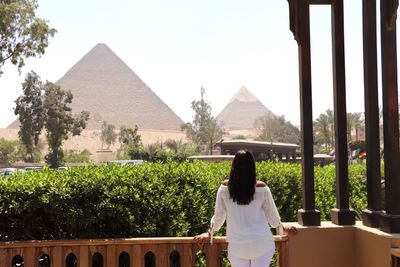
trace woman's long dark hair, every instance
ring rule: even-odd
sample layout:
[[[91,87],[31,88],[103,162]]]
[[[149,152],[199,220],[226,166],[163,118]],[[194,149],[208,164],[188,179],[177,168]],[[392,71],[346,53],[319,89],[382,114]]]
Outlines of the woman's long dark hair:
[[[248,205],[253,199],[255,191],[256,179],[255,161],[252,155],[249,151],[245,150],[239,150],[235,155],[232,164],[228,185],[230,196],[233,201],[240,205]]]

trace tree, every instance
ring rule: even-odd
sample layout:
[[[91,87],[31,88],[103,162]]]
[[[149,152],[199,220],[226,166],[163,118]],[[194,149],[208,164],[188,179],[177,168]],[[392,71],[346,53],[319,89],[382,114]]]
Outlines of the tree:
[[[23,84],[23,94],[17,99],[16,104],[15,114],[20,116],[20,138],[27,148],[28,153],[32,153],[33,146],[37,146],[39,141],[39,135],[44,127],[46,130],[46,138],[49,148],[49,153],[45,156],[46,161],[52,168],[56,168],[62,164],[63,156],[63,152],[61,148],[63,140],[68,139],[70,133],[73,135],[80,135],[81,131],[86,127],[86,123],[89,118],[89,112],[83,111],[75,117],[70,107],[73,97],[71,92],[62,90],[61,87],[50,82],[43,84],[35,73],[31,72],[27,76]]]
[[[103,149],[103,144],[105,144],[107,145],[107,149],[109,149],[111,145],[115,143],[117,138],[117,134],[115,131],[115,126],[111,124],[108,124],[105,120],[102,125],[101,137],[100,138],[102,143],[102,147]]]
[[[330,143],[330,127],[329,122],[328,115],[324,114],[320,114],[318,118],[314,121],[314,128],[316,139],[325,146],[325,153],[329,153],[328,147]]]
[[[352,113],[347,113],[347,127],[348,139],[349,143],[352,139],[352,137],[351,133],[353,129],[356,131],[356,140],[358,140],[358,136],[359,130],[360,128],[364,127],[364,121],[362,118],[362,113],[360,112],[356,112]]]
[[[215,141],[221,138],[223,133],[222,126],[218,124],[217,120],[212,116],[211,111],[211,107],[204,99],[204,95],[205,91],[203,87],[201,89],[201,97],[200,101],[192,101],[191,107],[195,114],[193,121],[182,125],[181,129],[185,131],[188,138],[194,143],[200,146],[207,146],[206,150],[209,150],[209,153],[212,154],[212,149]]]
[[[28,73],[22,85],[23,95],[17,98],[14,113],[19,116],[20,126],[19,135],[20,139],[25,146],[27,151],[26,162],[33,162],[33,151],[38,144],[40,135],[44,125],[44,113],[42,99],[43,84],[40,80],[39,76],[33,71]]]
[[[121,126],[118,138],[119,141],[121,146],[118,152],[118,158],[123,159],[129,158],[133,159],[142,153],[142,146],[141,137],[138,133],[138,129],[139,129],[137,125],[135,125],[134,128],[129,128],[125,126]]]
[[[198,146],[193,146],[193,143],[184,143],[182,139],[178,140],[172,139],[167,139],[164,143],[165,147],[169,149],[170,154],[174,154],[172,155],[168,155],[173,159],[178,161],[182,161],[186,159],[190,156],[194,155],[198,153]]]
[[[328,109],[325,111],[327,116],[329,128],[330,128],[330,135],[331,139],[330,143],[330,147],[333,148],[335,142],[335,138],[334,121],[334,114],[332,110],[330,109]]]
[[[64,153],[64,156],[65,162],[76,163],[90,163],[90,157],[92,154],[86,149],[82,150],[84,151],[78,152],[74,150],[66,150],[62,153]]]
[[[284,116],[277,116],[271,113],[269,113],[259,117],[255,120],[254,125],[258,134],[257,139],[261,141],[275,142],[292,143],[299,144],[300,140],[300,132],[298,128],[294,126],[288,121],[285,120]]]
[[[14,162],[16,157],[15,156],[17,155],[15,155],[17,151],[17,145],[18,141],[13,141],[5,140],[4,138],[0,138],[0,164],[6,164],[6,165]]]
[[[35,12],[38,7],[38,0],[0,0],[0,69],[0,76],[2,73],[1,69],[7,60],[10,60],[12,64],[17,65],[19,72],[25,64],[24,59],[31,57],[39,56],[44,54],[47,47],[49,38],[54,36],[57,30],[50,28],[46,21],[37,17]]]
[[[73,136],[78,135],[86,128],[86,124],[89,119],[89,112],[83,111],[79,114],[74,116],[69,105],[72,103],[73,96],[71,92],[62,90],[60,86],[53,83],[47,82],[44,87],[44,99],[43,106],[45,114],[45,119],[46,137],[49,148],[49,152],[46,156],[46,162],[53,168],[57,168],[62,164],[63,156],[63,152],[61,148],[63,140],[67,140],[71,133]]]
[[[218,123],[216,119],[217,118],[211,118],[207,126],[206,127],[205,136],[208,144],[210,155],[212,155],[212,151],[215,143],[222,138],[223,132],[224,132],[222,128]]]

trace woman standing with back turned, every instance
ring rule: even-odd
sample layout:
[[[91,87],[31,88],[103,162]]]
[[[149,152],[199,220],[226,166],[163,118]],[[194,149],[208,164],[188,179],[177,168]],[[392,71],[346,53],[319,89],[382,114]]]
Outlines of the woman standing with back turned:
[[[250,152],[243,150],[239,150],[236,154],[233,160],[229,180],[224,182],[219,188],[217,194],[214,215],[211,220],[211,226],[208,232],[194,237],[194,240],[199,243],[203,243],[211,239],[214,232],[220,229],[226,219],[227,223],[228,259],[233,267],[268,267],[275,252],[275,245],[273,236],[268,226],[268,222],[273,227],[278,227],[282,226],[283,230],[287,232],[297,233],[297,228],[293,227],[284,227],[281,223],[279,214],[276,207],[270,190],[264,182],[256,180],[256,174],[254,158]]]

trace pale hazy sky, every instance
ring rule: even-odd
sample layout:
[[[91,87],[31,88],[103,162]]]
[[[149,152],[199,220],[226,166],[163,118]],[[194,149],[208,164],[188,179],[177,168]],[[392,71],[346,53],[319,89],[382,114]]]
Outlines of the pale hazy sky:
[[[56,82],[81,58],[98,43],[105,43],[168,105],[186,122],[192,120],[191,101],[200,98],[200,88],[203,84],[206,91],[205,97],[212,107],[213,115],[217,115],[241,86],[245,86],[268,108],[277,115],[283,115],[294,124],[299,124],[299,89],[297,44],[289,29],[288,4],[286,0],[168,0],[67,0],[39,0],[38,14],[58,30],[45,53],[41,58],[27,60],[21,76],[13,65],[7,64],[3,69],[4,73],[0,78],[0,128],[7,127],[15,118],[13,111],[15,99],[21,94],[21,84],[27,72],[34,70],[45,80]],[[313,79],[313,113],[315,118],[333,105],[331,63],[330,11],[329,6],[316,6],[311,8],[311,20]],[[362,28],[361,0],[350,0],[345,2],[346,63],[348,112],[363,111]]]

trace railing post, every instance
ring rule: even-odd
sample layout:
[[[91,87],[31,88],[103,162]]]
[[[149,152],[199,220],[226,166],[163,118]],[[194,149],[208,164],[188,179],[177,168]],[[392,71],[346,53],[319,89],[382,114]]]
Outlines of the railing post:
[[[78,258],[79,264],[78,266],[81,267],[89,267],[89,262],[91,262],[91,258],[89,256],[89,247],[87,246],[80,246],[80,249]]]
[[[118,262],[119,258],[117,254],[116,246],[114,245],[108,245],[106,248],[106,265],[109,266],[118,266]],[[104,258],[104,255],[103,256]]]
[[[132,246],[132,251],[133,259],[131,261],[133,264],[133,266],[144,266],[144,256],[142,250],[142,246],[137,244]]]
[[[311,65],[310,36],[309,3],[308,0],[294,0],[289,2],[291,14],[291,27],[296,39],[298,43],[299,58],[300,94],[301,124],[301,133],[302,173],[302,209],[298,211],[298,220],[299,224],[307,226],[320,226],[320,213],[315,208],[314,175],[313,140],[312,96]]]
[[[379,127],[378,83],[377,70],[377,57],[376,4],[376,0],[363,0],[363,32],[364,84],[365,123],[366,142],[367,190],[368,205],[366,210],[363,210],[362,216],[363,224],[370,227],[378,227],[381,213],[381,195],[380,154]]]
[[[205,246],[206,262],[206,266],[209,267],[220,267],[220,257],[219,252],[220,254],[219,245],[216,244],[212,245],[208,244],[206,245]]]
[[[382,214],[380,228],[386,232],[400,232],[400,167],[399,134],[398,95],[397,72],[397,62],[396,19],[398,4],[398,0],[381,0],[381,47],[382,69],[382,88],[383,110],[384,138],[385,184],[385,213]]]
[[[336,174],[336,208],[331,211],[332,222],[339,225],[351,225],[355,224],[355,212],[349,209],[349,195],[348,162],[347,135],[346,91],[345,72],[344,28],[343,5],[343,0],[333,0],[331,8],[332,28],[333,69],[334,109],[335,131]]]

